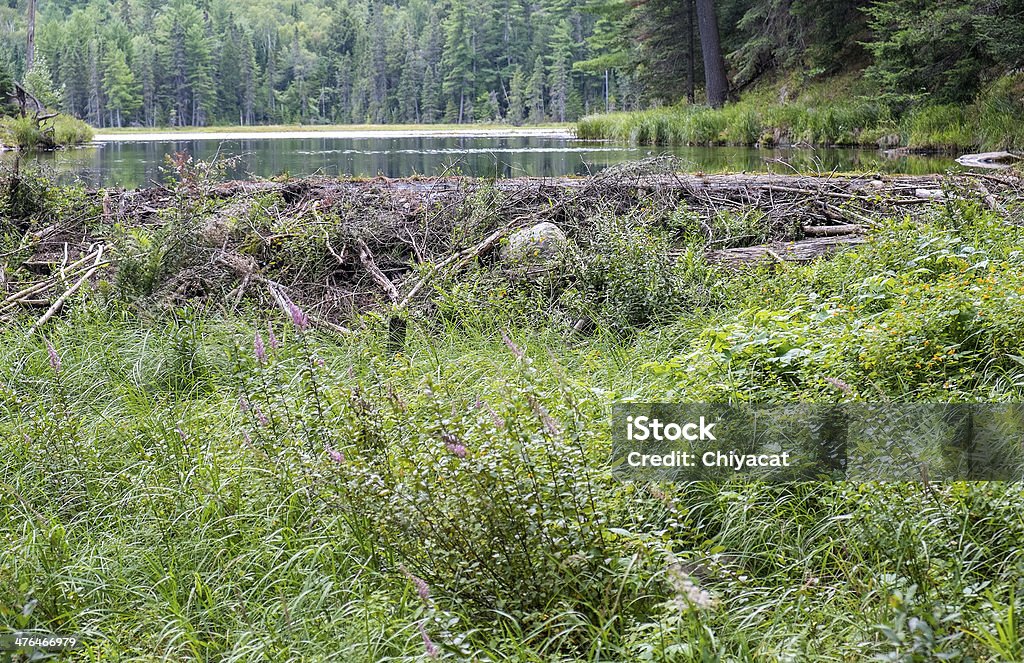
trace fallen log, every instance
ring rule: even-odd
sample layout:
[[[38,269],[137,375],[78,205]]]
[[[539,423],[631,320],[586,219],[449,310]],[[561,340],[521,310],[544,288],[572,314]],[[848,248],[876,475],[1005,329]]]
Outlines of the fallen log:
[[[778,242],[747,247],[726,249],[709,252],[706,256],[708,262],[729,267],[736,267],[748,264],[755,264],[763,261],[805,263],[834,253],[845,248],[866,242],[863,238],[855,235],[842,235],[833,237],[822,237],[792,242]]]

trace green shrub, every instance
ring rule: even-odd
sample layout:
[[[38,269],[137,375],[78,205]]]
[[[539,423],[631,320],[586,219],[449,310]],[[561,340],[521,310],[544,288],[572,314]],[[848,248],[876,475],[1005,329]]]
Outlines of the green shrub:
[[[82,120],[66,114],[61,114],[49,121],[53,129],[53,140],[57,146],[73,146],[83,144],[92,140],[94,134],[92,128]]]
[[[73,146],[90,141],[93,136],[92,128],[82,121],[68,115],[60,114],[38,124],[32,115],[23,117],[17,116],[0,118],[0,143],[26,150]]]

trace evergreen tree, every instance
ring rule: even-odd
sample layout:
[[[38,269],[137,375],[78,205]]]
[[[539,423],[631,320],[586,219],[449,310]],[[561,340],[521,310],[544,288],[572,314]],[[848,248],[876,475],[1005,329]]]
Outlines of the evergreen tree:
[[[441,66],[445,74],[443,82],[443,92],[446,97],[446,121],[462,123],[471,115],[467,106],[474,96],[475,72],[475,56],[473,35],[469,22],[465,0],[454,0],[450,14],[445,24],[445,43]]]
[[[552,60],[549,74],[550,108],[553,118],[559,122],[565,122],[568,99],[570,92],[569,62],[571,57],[572,46],[569,21],[563,19],[554,33],[550,49]]]
[[[509,92],[508,105],[506,115],[506,119],[513,124],[517,126],[523,123],[526,117],[526,89],[527,83],[522,67],[516,66],[512,74],[509,85]]]
[[[137,109],[141,102],[135,77],[128,66],[125,54],[122,50],[114,48],[108,53],[105,60],[103,83],[106,106],[111,126],[123,127],[123,121],[131,116]]]
[[[533,71],[527,83],[526,90],[526,103],[528,110],[528,117],[531,122],[540,123],[546,121],[545,110],[545,99],[544,92],[545,70],[544,64],[542,56],[538,55],[535,61]]]

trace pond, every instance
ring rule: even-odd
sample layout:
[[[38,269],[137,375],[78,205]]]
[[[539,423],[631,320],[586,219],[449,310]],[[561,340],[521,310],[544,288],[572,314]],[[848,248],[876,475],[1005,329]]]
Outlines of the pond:
[[[167,156],[181,151],[201,160],[220,160],[226,165],[225,178],[238,178],[312,175],[371,177],[381,175],[392,178],[419,175],[461,174],[482,177],[586,175],[617,164],[660,155],[670,155],[680,159],[683,170],[698,172],[748,171],[801,172],[861,171],[918,174],[942,172],[956,165],[951,156],[888,155],[880,150],[791,148],[769,149],[734,147],[637,147],[606,142],[576,140],[564,132],[539,130],[516,133],[473,132],[461,133],[381,131],[317,133],[203,134],[100,135],[91,146],[29,157],[56,171],[63,181],[78,179],[91,186],[119,186],[134,189],[166,178]]]

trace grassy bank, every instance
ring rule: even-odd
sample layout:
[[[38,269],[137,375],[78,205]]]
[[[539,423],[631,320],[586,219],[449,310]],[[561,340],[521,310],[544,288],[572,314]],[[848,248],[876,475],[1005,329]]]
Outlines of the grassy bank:
[[[1024,562],[1024,490],[1019,483],[630,485],[613,480],[607,467],[609,407],[613,401],[1021,401],[1024,369],[1017,354],[1024,338],[1024,229],[965,195],[953,195],[916,217],[877,218],[866,243],[829,261],[734,271],[711,266],[702,256],[723,227],[746,236],[762,219],[737,214],[702,219],[689,207],[611,206],[571,234],[559,267],[542,280],[524,280],[483,260],[431,284],[428,298],[412,312],[403,352],[386,352],[387,308],[371,308],[344,321],[350,334],[311,326],[309,317],[328,315],[326,306],[282,312],[255,292],[219,280],[201,238],[222,208],[186,180],[156,224],[110,223],[80,191],[47,188],[32,212],[37,219],[79,218],[111,238],[121,270],[72,298],[63,315],[36,334],[25,334],[38,315],[16,315],[0,332],[0,534],[0,628],[41,628],[83,636],[82,660],[649,660],[653,661],[1020,660]],[[345,273],[324,247],[363,213],[347,203],[330,211],[298,205],[305,217],[290,216],[282,200],[263,193],[228,229],[248,255],[262,259],[267,277]],[[427,219],[460,245],[474,246],[494,229],[497,194],[483,190],[461,206],[435,206]],[[19,236],[8,226],[0,249],[9,275],[19,274]],[[594,322],[587,334],[566,333],[581,313]],[[1008,212],[1019,213],[1019,195],[999,200]],[[379,223],[362,228],[365,242],[384,231]]]
[[[1020,149],[1024,146],[1024,127],[1018,119],[1024,115],[1024,75],[1004,76],[984,90],[970,106],[918,106],[899,112],[863,89],[865,84],[845,82],[834,88],[819,85],[782,102],[779,86],[756,91],[719,110],[685,105],[639,112],[592,115],[578,121],[577,136],[584,139],[607,139],[639,144],[691,145],[757,145],[804,144],[833,146],[898,147],[925,150]]]
[[[77,146],[92,141],[94,131],[84,122],[70,115],[58,114],[57,116],[38,122],[31,115],[26,117],[0,117],[0,146],[24,150],[49,149]]]

